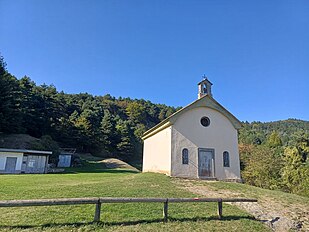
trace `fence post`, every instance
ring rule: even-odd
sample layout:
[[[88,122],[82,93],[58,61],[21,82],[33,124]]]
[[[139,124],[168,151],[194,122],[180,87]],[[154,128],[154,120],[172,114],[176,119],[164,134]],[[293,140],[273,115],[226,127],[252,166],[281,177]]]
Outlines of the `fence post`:
[[[218,218],[221,219],[222,219],[222,199],[219,199],[218,202]]]
[[[166,201],[164,203],[163,212],[164,222],[167,222],[168,218],[168,199],[166,199]]]
[[[101,208],[101,204],[99,200],[96,204],[95,209],[94,222],[99,222],[100,220]]]

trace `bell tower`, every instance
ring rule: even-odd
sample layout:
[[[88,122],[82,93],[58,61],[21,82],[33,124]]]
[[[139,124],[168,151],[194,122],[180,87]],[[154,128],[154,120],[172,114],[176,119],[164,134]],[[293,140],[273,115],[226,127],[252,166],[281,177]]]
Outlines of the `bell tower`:
[[[211,87],[213,84],[209,81],[205,75],[204,76],[202,81],[198,83],[198,99],[199,99],[204,96],[207,95],[211,96],[212,98]]]

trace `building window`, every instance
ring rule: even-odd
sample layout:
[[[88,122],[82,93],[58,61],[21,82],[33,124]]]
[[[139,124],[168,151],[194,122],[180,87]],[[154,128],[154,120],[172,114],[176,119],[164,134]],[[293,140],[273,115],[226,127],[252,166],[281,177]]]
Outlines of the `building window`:
[[[230,167],[230,163],[229,152],[225,151],[223,153],[223,166],[226,167]]]
[[[210,119],[207,117],[202,117],[200,121],[202,125],[202,126],[207,127],[210,125]]]
[[[188,149],[184,148],[182,151],[182,164],[188,164],[189,163],[188,154]]]

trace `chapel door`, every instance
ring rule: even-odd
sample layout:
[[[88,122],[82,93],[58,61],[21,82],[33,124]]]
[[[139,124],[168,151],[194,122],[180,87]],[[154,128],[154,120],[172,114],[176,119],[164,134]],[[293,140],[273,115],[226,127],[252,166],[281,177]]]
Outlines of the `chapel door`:
[[[7,173],[15,173],[16,171],[16,169],[17,157],[8,157],[6,158],[5,171]]]
[[[212,149],[199,149],[198,161],[199,165],[199,177],[204,178],[213,178],[214,176],[214,150]]]

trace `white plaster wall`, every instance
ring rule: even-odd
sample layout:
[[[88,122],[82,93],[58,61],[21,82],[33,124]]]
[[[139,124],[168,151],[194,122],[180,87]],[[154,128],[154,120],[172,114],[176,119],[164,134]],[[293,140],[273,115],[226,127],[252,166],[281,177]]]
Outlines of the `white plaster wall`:
[[[16,167],[16,171],[19,172],[21,171],[22,160],[23,158],[23,153],[7,152],[0,152],[0,172],[4,172],[6,163],[6,158],[9,157],[17,157]]]
[[[218,179],[240,179],[240,170],[238,146],[238,138],[237,131],[226,117],[217,111],[206,107],[198,107],[182,114],[176,121],[173,126],[172,133],[172,161],[171,176],[177,176],[194,178],[198,178],[198,148],[211,148],[215,150],[214,158],[215,160],[215,177]],[[189,164],[187,165],[182,164],[182,149],[186,147],[189,151]],[[230,167],[223,167],[223,151],[228,151],[230,155]],[[203,116],[207,116],[210,120],[210,124],[207,128],[201,125],[200,120]]]
[[[168,175],[170,175],[171,165],[171,127],[168,127],[163,130],[152,136],[144,140],[143,161],[143,172],[155,172],[164,173]]]

